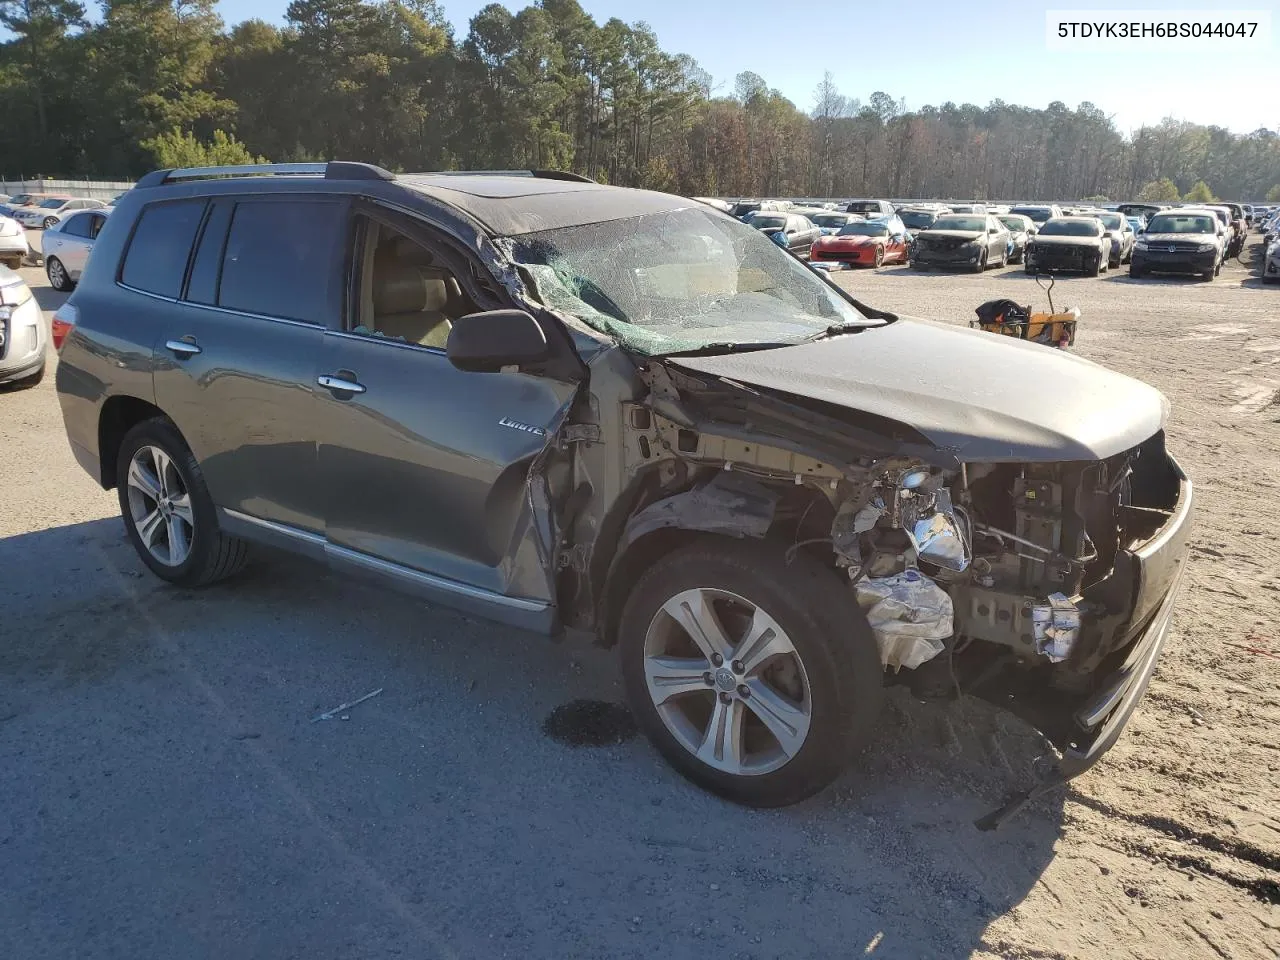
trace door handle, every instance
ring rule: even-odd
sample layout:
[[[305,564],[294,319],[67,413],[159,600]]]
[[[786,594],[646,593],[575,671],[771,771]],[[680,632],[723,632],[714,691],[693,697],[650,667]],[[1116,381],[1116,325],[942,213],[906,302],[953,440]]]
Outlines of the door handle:
[[[335,393],[362,394],[366,392],[366,387],[355,380],[350,371],[339,371],[339,375],[322,375],[317,378],[317,384]]]
[[[172,339],[165,342],[165,348],[176,355],[180,359],[184,359],[191,356],[200,354],[203,350],[198,344],[190,340],[178,339]]]

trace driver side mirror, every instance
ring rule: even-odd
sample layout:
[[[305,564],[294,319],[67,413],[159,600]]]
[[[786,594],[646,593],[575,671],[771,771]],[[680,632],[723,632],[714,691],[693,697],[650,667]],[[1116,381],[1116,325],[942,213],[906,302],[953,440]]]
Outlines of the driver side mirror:
[[[551,352],[545,331],[533,316],[523,310],[501,309],[465,315],[454,321],[447,340],[446,349],[449,360],[458,369],[470,372],[497,372],[509,366],[519,367],[547,360]]]
[[[994,235],[998,233],[997,228],[993,227],[989,227],[987,231],[989,235]]]

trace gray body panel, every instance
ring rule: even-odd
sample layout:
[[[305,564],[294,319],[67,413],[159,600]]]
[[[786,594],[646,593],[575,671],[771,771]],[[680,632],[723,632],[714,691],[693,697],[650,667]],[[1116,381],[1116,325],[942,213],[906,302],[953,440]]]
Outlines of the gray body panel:
[[[737,354],[669,360],[678,366],[791,395],[809,398],[884,417],[909,425],[962,462],[1062,461],[1103,459],[1139,444],[1161,428],[1165,401],[1156,389],[1063,351],[954,326],[904,318],[890,325],[798,346]]]
[[[324,487],[325,530],[329,543],[496,592],[550,599],[549,583],[533,542],[527,486],[530,466],[560,424],[576,386],[530,375],[469,373],[456,370],[441,351],[330,332],[323,337],[322,371],[348,371],[367,391],[355,396],[319,389],[317,410],[318,474]],[[540,432],[500,425],[504,418]]]
[[[161,303],[151,308],[156,317],[155,403],[174,421],[201,465],[214,501],[221,506],[310,531],[324,531],[324,522],[316,480],[317,398],[313,390],[323,332],[321,327],[239,314],[186,303]],[[169,340],[186,340],[200,347],[201,353],[183,358],[164,348]]]

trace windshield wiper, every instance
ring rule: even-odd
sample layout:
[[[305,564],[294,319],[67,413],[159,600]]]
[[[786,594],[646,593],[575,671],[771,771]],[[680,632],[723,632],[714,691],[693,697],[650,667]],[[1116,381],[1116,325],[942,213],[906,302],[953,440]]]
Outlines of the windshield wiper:
[[[709,343],[693,348],[659,354],[663,357],[683,357],[748,352],[759,350],[776,349],[793,345],[798,341],[748,341],[744,342],[725,341]]]
[[[832,324],[823,330],[818,331],[805,337],[798,342],[802,343],[816,341],[846,334],[854,333],[883,325],[875,322],[859,321],[848,321],[843,323]]]

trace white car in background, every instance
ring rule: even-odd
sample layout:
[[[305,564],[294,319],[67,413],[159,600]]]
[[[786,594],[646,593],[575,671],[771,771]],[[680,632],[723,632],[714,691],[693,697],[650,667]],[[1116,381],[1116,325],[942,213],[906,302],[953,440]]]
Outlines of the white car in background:
[[[1280,283],[1280,239],[1272,239],[1266,246],[1264,251],[1262,279],[1262,283]]]
[[[26,227],[50,229],[71,213],[86,210],[102,209],[107,206],[104,202],[85,198],[59,197],[50,197],[34,207],[25,208],[15,211],[15,218]]]
[[[49,333],[39,306],[30,289],[21,276],[6,267],[0,266],[0,386],[21,381],[34,386],[43,377]]]
[[[77,211],[66,216],[61,222],[46,230],[42,238],[42,248],[46,271],[51,286],[57,291],[68,291],[74,288],[82,273],[97,236],[111,211],[110,206],[99,209]]]
[[[0,263],[12,270],[18,269],[24,260],[31,256],[31,252],[25,229],[15,219],[8,217],[0,217]]]

